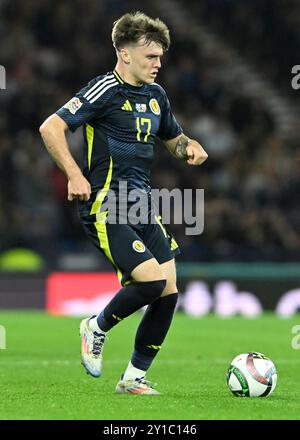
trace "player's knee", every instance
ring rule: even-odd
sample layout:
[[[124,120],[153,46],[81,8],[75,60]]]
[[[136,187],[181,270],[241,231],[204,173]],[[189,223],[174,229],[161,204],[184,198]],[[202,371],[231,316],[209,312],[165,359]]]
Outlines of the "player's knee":
[[[178,288],[177,287],[176,282],[171,280],[171,281],[167,279],[167,281],[164,290],[162,292],[161,296],[167,296],[178,292]]]
[[[150,259],[140,264],[136,267],[134,269],[131,274],[132,277],[135,282],[150,282],[154,280],[161,280],[166,278],[165,274],[158,262],[153,258]]]
[[[156,299],[160,297],[166,285],[166,279],[163,279],[159,280],[143,282],[139,282],[136,284],[140,287],[141,291],[141,296],[142,294],[145,299],[145,303],[149,304],[156,300]]]

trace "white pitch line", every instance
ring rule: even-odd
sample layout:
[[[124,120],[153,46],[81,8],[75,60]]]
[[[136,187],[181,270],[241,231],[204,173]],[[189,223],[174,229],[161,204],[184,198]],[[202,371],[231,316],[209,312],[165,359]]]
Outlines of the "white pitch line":
[[[7,366],[11,365],[14,366],[30,366],[34,365],[41,366],[61,366],[80,365],[80,360],[79,358],[76,360],[0,360],[0,365]],[[224,364],[226,365],[230,363],[230,359],[221,359],[223,358],[212,359],[190,360],[187,358],[185,359],[176,360],[174,359],[164,360],[160,360],[156,361],[160,364],[181,365],[200,365],[209,363],[212,364],[214,363],[219,364]],[[298,359],[274,359],[275,364],[300,364],[300,358]],[[127,362],[126,358],[122,359],[106,360],[105,363],[106,365],[113,364],[122,364]]]
[[[0,362],[0,366],[3,365],[24,365],[22,366],[30,365],[28,366],[35,365],[39,365],[43,366],[56,365],[62,366],[67,365],[65,366],[74,365],[80,363],[80,360],[74,361],[76,360],[13,360],[1,360]]]

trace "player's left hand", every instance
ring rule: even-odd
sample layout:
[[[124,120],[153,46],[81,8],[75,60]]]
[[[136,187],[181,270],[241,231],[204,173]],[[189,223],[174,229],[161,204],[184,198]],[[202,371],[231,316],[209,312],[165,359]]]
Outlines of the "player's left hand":
[[[187,145],[186,150],[188,157],[187,164],[192,165],[201,165],[208,157],[208,155],[201,145],[196,141],[194,140],[190,140],[188,146]]]

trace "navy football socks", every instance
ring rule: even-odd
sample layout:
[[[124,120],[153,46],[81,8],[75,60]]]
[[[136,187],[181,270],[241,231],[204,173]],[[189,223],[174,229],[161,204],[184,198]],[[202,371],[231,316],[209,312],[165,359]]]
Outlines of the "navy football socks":
[[[127,317],[144,306],[150,304],[158,298],[159,298],[164,289],[166,284],[166,280],[155,280],[157,281],[143,282],[137,282],[122,288],[114,297],[99,315],[97,321],[99,328],[105,332],[109,331],[113,327],[125,318]]]
[[[134,351],[132,355],[131,362],[134,367],[142,370],[147,371],[161,347],[170,327],[174,313],[178,297],[178,293],[175,293],[156,299],[153,303],[149,305],[143,317],[137,330]]]

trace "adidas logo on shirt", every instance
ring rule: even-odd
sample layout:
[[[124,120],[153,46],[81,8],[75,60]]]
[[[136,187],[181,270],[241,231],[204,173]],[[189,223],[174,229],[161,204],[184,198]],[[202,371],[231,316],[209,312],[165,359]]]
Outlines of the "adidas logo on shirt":
[[[127,111],[132,111],[132,107],[129,101],[130,100],[126,100],[121,109]]]

